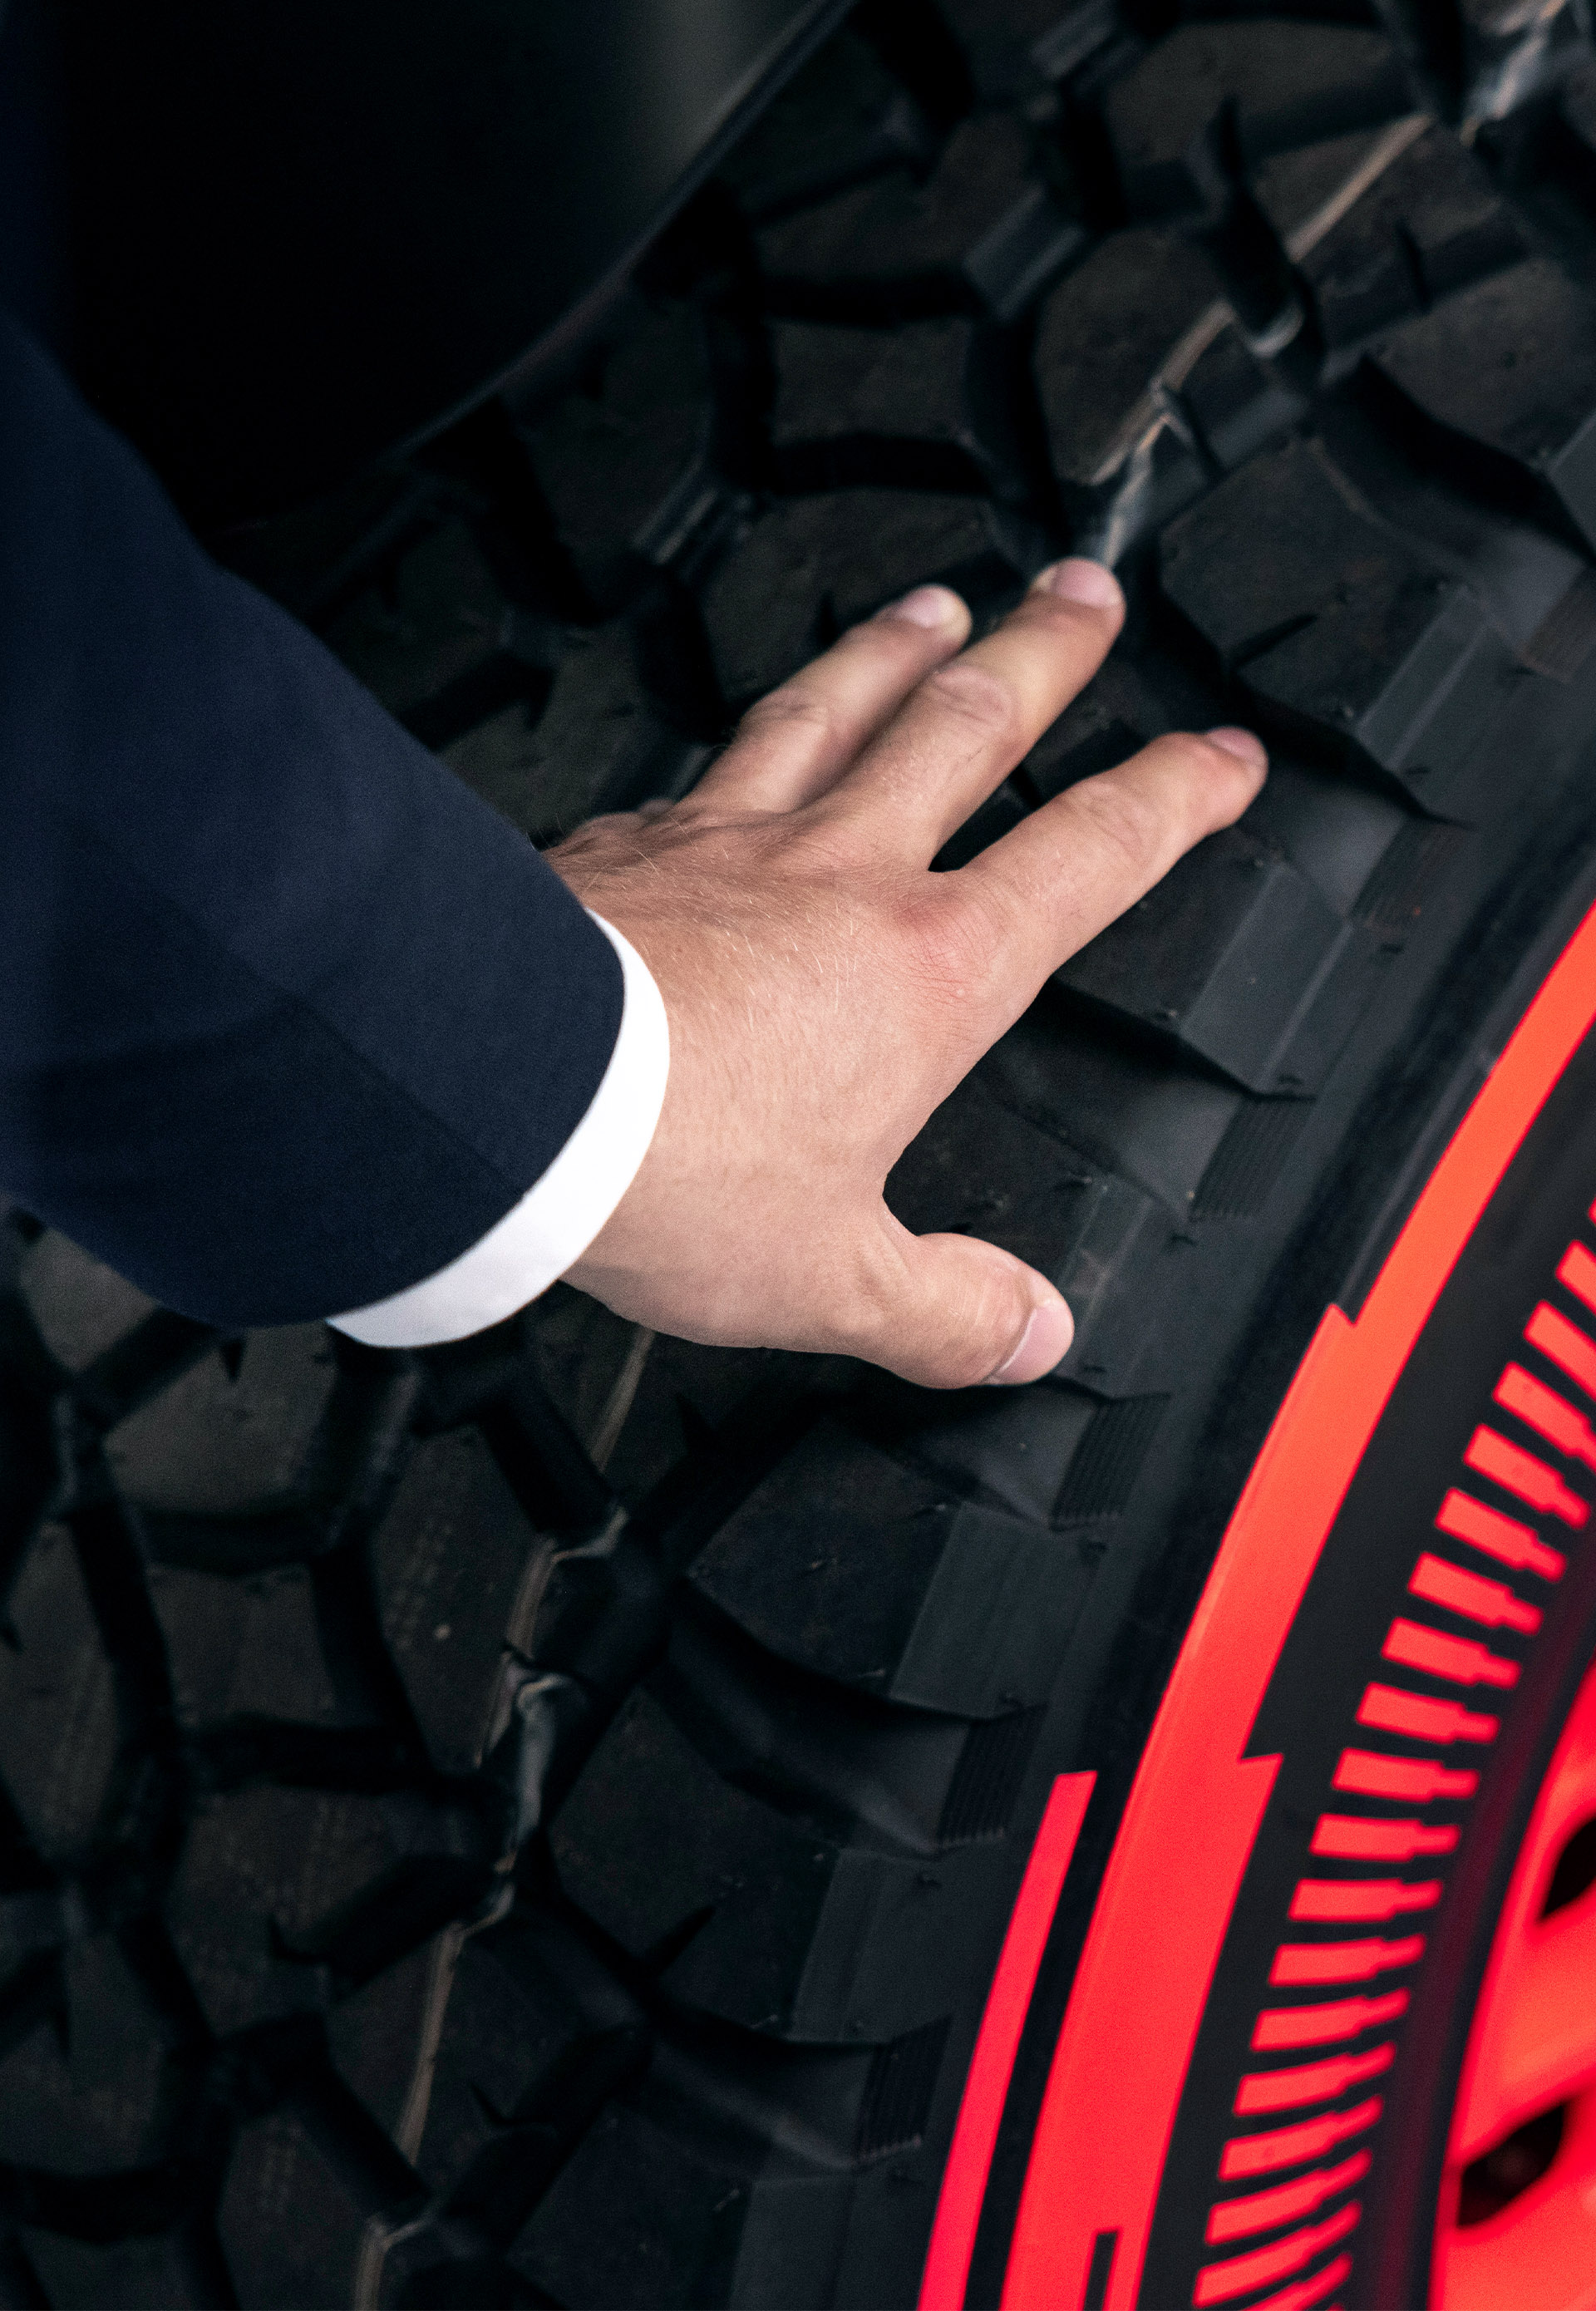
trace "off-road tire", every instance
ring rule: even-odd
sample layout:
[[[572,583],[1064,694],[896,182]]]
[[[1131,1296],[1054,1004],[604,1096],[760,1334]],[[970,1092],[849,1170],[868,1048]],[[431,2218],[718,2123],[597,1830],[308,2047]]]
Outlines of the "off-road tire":
[[[497,402],[409,466],[218,550],[299,611],[455,770],[540,842],[596,812],[686,792],[746,702],[897,589],[946,578],[990,620],[1068,544],[1115,559],[1131,610],[1108,667],[949,850],[953,866],[1066,785],[1168,728],[1252,720],[1275,759],[1261,800],[1062,972],[905,1155],[888,1193],[911,1226],[969,1229],[1024,1252],[1070,1296],[1077,1343],[1045,1384],[939,1397],[842,1361],[709,1351],[640,1332],[561,1286],[497,1332],[427,1355],[376,1355],[313,1325],[224,1339],[156,1307],[20,1211],[10,1215],[0,1354],[0,2304],[67,2306],[890,2306],[1082,2305],[1419,2303],[1468,2008],[1533,1784],[1596,1637],[1588,1410],[1571,1365],[1522,1335],[1541,1303],[1583,1339],[1585,1209],[1596,1190],[1595,964],[1576,935],[1596,893],[1596,66],[1575,0],[1526,30],[1492,0],[1337,0],[1278,19],[1048,0],[867,0],[658,247],[606,342],[559,399]],[[1315,2025],[1341,1946],[1406,1940],[1349,1978],[1369,2011]],[[1277,2082],[1312,2044],[1352,2069],[1295,2112]],[[1237,2155],[1274,2108],[1330,2131]],[[1473,2207],[1504,2205],[1522,2159],[1476,2177]],[[1531,1536],[1508,1573],[1478,1535]],[[1346,1410],[1381,1354],[1388,1395]]]

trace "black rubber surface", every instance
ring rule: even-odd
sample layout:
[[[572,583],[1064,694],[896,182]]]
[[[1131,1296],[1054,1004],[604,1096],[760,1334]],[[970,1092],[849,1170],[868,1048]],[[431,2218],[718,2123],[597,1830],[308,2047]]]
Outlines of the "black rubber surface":
[[[1056,1774],[1099,1772],[1083,1864],[1099,1867],[1168,1667],[1250,1462],[1328,1300],[1352,1309],[1589,879],[1596,847],[1596,68],[1572,4],[1522,32],[1508,10],[1334,1],[1273,21],[1030,0],[866,0],[651,254],[591,370],[563,401],[494,401],[425,456],[231,549],[530,837],[693,784],[741,706],[897,589],[944,577],[990,618],[1068,543],[1117,560],[1132,609],[1106,669],[948,850],[954,865],[1048,797],[1168,728],[1255,719],[1277,765],[1260,802],[1065,970],[906,1153],[889,1195],[909,1225],[984,1234],[1052,1274],[1077,1311],[1077,1340],[1056,1378],[1020,1395],[931,1396],[844,1362],[705,1351],[640,1332],[561,1286],[498,1333],[423,1356],[374,1355],[313,1327],[221,1341],[165,1313],[13,1214],[0,1432],[0,2304],[874,2307],[912,2303],[965,2067],[1030,1839]],[[996,2302],[1026,2143],[1018,2117],[1000,2143],[969,2301]],[[1036,2010],[1061,2011],[1085,1910],[1060,1916]]]

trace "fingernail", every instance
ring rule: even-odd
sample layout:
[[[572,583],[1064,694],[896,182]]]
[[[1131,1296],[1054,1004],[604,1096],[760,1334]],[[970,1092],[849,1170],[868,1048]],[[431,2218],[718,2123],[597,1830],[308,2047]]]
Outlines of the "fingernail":
[[[1033,582],[1031,591],[1048,591],[1063,599],[1097,609],[1122,606],[1122,591],[1112,571],[1104,565],[1085,558],[1074,557],[1061,561],[1042,571]]]
[[[1252,731],[1237,727],[1225,726],[1209,730],[1206,735],[1209,743],[1217,746],[1256,769],[1267,768],[1268,752],[1260,741]]]
[[[1033,1308],[1019,1342],[1004,1364],[990,1376],[987,1384],[1017,1385],[1034,1381],[1053,1369],[1068,1351],[1074,1336],[1074,1321],[1068,1305],[1060,1298]]]
[[[947,627],[963,615],[964,606],[959,597],[950,589],[934,584],[917,588],[876,614],[883,619],[899,619],[931,632]]]

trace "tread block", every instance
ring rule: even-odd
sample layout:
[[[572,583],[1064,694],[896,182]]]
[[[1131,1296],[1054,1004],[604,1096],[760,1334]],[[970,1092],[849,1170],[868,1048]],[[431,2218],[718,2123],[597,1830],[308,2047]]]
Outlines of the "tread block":
[[[391,1503],[370,1543],[370,1560],[383,1634],[436,1769],[461,1775],[476,1769],[495,1731],[494,1720],[504,1695],[505,1648],[530,1649],[533,1620],[552,1560],[552,1544],[534,1530],[479,1432],[470,1428],[432,1438],[415,1447]]]
[[[1177,1225],[1159,1201],[1123,1178],[1101,1172],[1052,1136],[1007,1108],[979,1074],[967,1079],[934,1114],[887,1181],[888,1204],[914,1233],[964,1232],[995,1243],[1047,1275],[1068,1300],[1076,1322],[1076,1338],[1054,1377],[1082,1381],[1097,1395],[1115,1398],[1156,1392],[1176,1383],[1182,1368],[1173,1347],[1186,1321],[1197,1321],[1205,1297],[1229,1289],[1224,1250]]]
[[[215,1725],[232,1718],[260,1719],[308,1726],[332,1726],[341,1720],[340,1702],[324,1655],[311,1580],[303,1566],[287,1566],[250,1577],[231,1579],[160,1565],[150,1567],[145,1580],[165,1643],[176,1716],[188,1728]]]
[[[331,1336],[321,1323],[266,1329],[219,1347],[107,1432],[106,1449],[109,1468],[123,1497],[150,1519],[158,1549],[163,1521],[260,1518],[321,1507],[336,1493],[345,1472],[344,1439],[336,1415],[339,1373]]]
[[[64,1235],[48,1229],[21,1255],[17,1286],[50,1353],[65,1371],[79,1375],[127,1339],[157,1308],[148,1296]]]
[[[1256,1092],[1317,1090],[1378,983],[1374,941],[1361,926],[1342,923],[1312,882],[1265,842],[1239,827],[1212,836],[1184,857],[1164,880],[1055,973],[1057,985],[1211,1063],[1243,1088]]]
[[[1596,197],[1596,57],[1588,57],[1576,63],[1562,80],[1557,100],[1555,135],[1548,150],[1563,175],[1588,202]]]
[[[367,1930],[402,1932],[410,1914],[467,1905],[481,1879],[453,1820],[414,1799],[258,1785],[201,1801],[164,1905],[173,1941],[206,2019],[217,2035],[297,2013],[321,2011],[331,1995],[336,1970],[363,1972]],[[412,1939],[424,1939],[424,1922]]]
[[[762,2141],[686,2137],[679,2112],[650,2113],[630,2104],[604,2113],[508,2252],[509,2264],[548,2302],[601,2303],[615,2311],[692,2311],[709,2301],[814,2304],[829,2299],[853,2187],[851,2176],[760,2175],[770,2152]],[[763,2283],[753,2292],[741,2280],[746,2257],[754,2262]]]
[[[955,1962],[940,1934],[932,1932],[979,1893],[990,1848],[972,1844],[934,1856],[934,1864],[841,1843],[720,1777],[648,1686],[629,1696],[551,1827],[551,1846],[564,1890],[606,1932],[653,1969],[667,1995],[763,2034],[819,2043],[898,2036],[947,2011]]]
[[[1170,726],[1167,710],[1153,696],[1133,664],[1112,652],[1097,675],[1047,730],[1021,766],[1019,781],[1039,806],[1080,781],[1122,763]]]
[[[1380,122],[1408,109],[1408,92],[1392,45],[1376,33],[1339,26],[1264,20],[1189,25],[1168,35],[1135,69],[1110,87],[1103,100],[1104,120],[1128,207],[1134,217],[1223,205],[1226,141],[1244,165],[1306,140]]]
[[[119,1733],[113,1665],[104,1651],[69,1530],[52,1522],[37,1532],[13,1582],[5,1613],[12,1641],[0,1645],[0,1777],[36,1851],[49,1862],[78,1858],[94,1836],[113,1792]]]
[[[684,737],[663,719],[638,669],[632,627],[620,620],[571,634],[541,714],[523,701],[513,702],[441,749],[450,768],[507,819],[540,844],[552,842],[600,813],[631,809],[648,798],[684,793],[709,758],[710,748]]]
[[[539,427],[524,434],[530,460],[563,542],[591,600],[603,612],[621,609],[656,570],[667,566],[719,511],[727,490],[715,467],[717,416],[704,319],[696,308],[680,303],[653,311],[617,346],[606,365],[600,395],[571,394]]]
[[[743,1503],[693,1563],[690,1583],[769,1652],[813,1673],[895,1702],[985,1720],[1040,1700],[1048,1689],[1053,1662],[1086,1599],[1090,1568],[1042,1520],[958,1496],[946,1473],[906,1466],[833,1419],[823,1419]],[[1040,1421],[1033,1478],[1049,1498],[1092,1416],[1089,1401],[1062,1396]],[[964,1441],[966,1462],[980,1448],[955,1436],[944,1446],[951,1460]]]
[[[547,688],[546,639],[540,625],[509,603],[468,524],[458,519],[448,520],[400,556],[387,584],[368,587],[327,625],[325,639],[344,662],[423,744],[437,747],[518,696],[540,697]]]
[[[1550,519],[1589,549],[1596,549],[1596,302],[1549,260],[1537,258],[1482,282],[1394,332],[1371,356],[1373,369],[1429,447],[1464,479]]]
[[[1250,1217],[1262,1209],[1311,1113],[1309,1103],[1302,1101],[1252,1102],[1239,1109],[1200,1178],[1193,1201],[1194,1217]]]
[[[6,1826],[13,1831],[4,1855],[9,1884],[15,1888],[21,1879],[28,1888],[0,1895],[0,1981],[13,1975],[22,1968],[57,1947],[65,1934],[62,1897],[48,1882],[48,1872],[14,1838],[14,1820]],[[26,1884],[31,1878],[40,1882]]]
[[[1036,1707],[992,1718],[972,1727],[964,1741],[938,1819],[938,1839],[943,1849],[1005,1836],[1042,1724],[1042,1710]],[[918,2130],[918,2123],[908,2126],[899,2141],[908,2141]]]
[[[1034,1712],[1016,1711],[1009,1695],[1001,1713],[971,1725],[958,1715],[917,1708],[911,1717],[838,1692],[817,1689],[811,1677],[796,1678],[718,1613],[690,1611],[678,1618],[654,1683],[656,1695],[722,1777],[831,1835],[843,1835],[853,1823],[903,1852],[927,1854],[1003,1832],[1031,1742],[1015,1738]]]
[[[934,1478],[954,1500],[1007,1512],[1025,1522],[1045,1524],[1052,1518],[1058,1491],[1094,1415],[1095,1400],[1073,1389],[1051,1388],[992,1402],[990,1394],[978,1391],[933,1395],[885,1377],[862,1391],[860,1432],[881,1449]]]
[[[1295,263],[1324,346],[1333,351],[1445,296],[1471,279],[1515,262],[1525,254],[1522,236],[1480,163],[1446,129],[1415,117],[1385,133],[1357,133],[1279,156],[1262,166],[1254,178],[1255,196],[1286,254]]]
[[[408,1952],[336,2005],[327,2019],[327,2050],[341,2078],[411,2164],[415,2164],[420,2135],[428,2115],[433,2080],[424,2076],[431,2022],[452,1998],[456,1974],[463,1950],[459,1930],[447,1927],[442,1933]],[[424,2176],[433,2189],[447,2189],[493,2134],[492,2121],[479,2106],[466,2154],[440,2183],[430,2173]]]
[[[157,2165],[166,2153],[173,2083],[168,2072],[174,2032],[157,2012],[113,1936],[102,1931],[67,1945],[61,1957],[60,2004],[10,2045],[0,2062],[0,2161],[67,2176],[86,2176]]]
[[[845,26],[798,73],[729,153],[720,172],[750,220],[761,223],[896,168],[929,169],[936,158],[938,139],[924,113],[859,35]]]
[[[1234,677],[1260,720],[1324,757],[1378,772],[1424,807],[1465,815],[1476,789],[1481,737],[1514,672],[1513,660],[1470,593],[1380,523],[1316,444],[1295,440],[1256,458],[1170,527],[1160,544],[1162,589],[1207,645],[1221,673]]]
[[[1111,235],[1049,293],[1040,314],[1033,369],[1048,434],[1051,459],[1071,518],[1077,548],[1114,561],[1131,537],[1166,520],[1204,489],[1208,478],[1187,423],[1173,399],[1199,356],[1234,322],[1217,276],[1200,253],[1172,233],[1144,228]]]
[[[792,491],[830,490],[874,483],[912,489],[983,491],[1011,497],[1023,493],[1004,349],[990,329],[960,317],[943,317],[902,324],[893,331],[797,321],[776,322],[771,334],[778,388],[770,427],[777,486]]]
[[[201,1801],[167,1897],[166,1914],[173,1941],[207,2021],[217,2035],[325,2007],[331,1992],[327,1967],[292,1957],[284,1938],[311,1929],[379,1883],[391,1858],[378,1801],[362,1797],[261,1787]]]
[[[1502,119],[1557,83],[1571,50],[1586,50],[1590,37],[1588,17],[1574,0],[1557,0],[1527,12],[1513,0],[1460,0],[1463,79],[1460,114],[1469,126]]]
[[[964,123],[954,132],[934,172],[923,186],[905,170],[885,176],[766,227],[758,236],[758,255],[772,302],[778,310],[821,318],[903,318],[939,311],[984,312],[1005,323],[1017,318],[1048,278],[1085,245],[1085,229],[1064,213],[1036,173],[1024,124],[1010,114],[990,113]]]
[[[1382,942],[1401,943],[1412,933],[1469,840],[1462,830],[1446,825],[1410,821],[1399,830],[1358,890],[1353,911]]]
[[[242,2311],[280,2311],[284,2305],[335,2305],[355,2301],[363,2257],[384,2245],[385,2219],[418,2211],[417,2206],[387,2202],[357,2158],[344,2157],[290,2105],[240,2127],[233,2149],[217,2213],[217,2232]]]
[[[708,2159],[695,2157],[673,2129],[656,2125],[624,2106],[604,2114],[508,2252],[509,2263],[549,2303],[601,2301],[621,2311],[679,2311],[724,2296],[735,2262],[737,2240],[752,2183],[746,2172],[732,2176]]]
[[[728,705],[741,708],[798,670],[837,633],[916,584],[934,580],[954,585],[980,610],[1015,592],[1045,558],[1045,546],[1029,525],[981,500],[885,490],[856,490],[784,501],[772,507],[720,566],[704,594],[703,615],[719,684]]]
[[[1238,325],[1228,324],[1199,353],[1181,384],[1180,400],[1199,440],[1221,471],[1234,471],[1265,445],[1287,432],[1305,414],[1307,405],[1282,379],[1273,364],[1253,351]]]
[[[588,1958],[574,1986],[570,1949],[554,1949],[552,1932],[510,1923],[470,1934],[452,1926],[337,2004],[328,2020],[328,2046],[340,2076],[436,2195],[456,2194],[477,2210],[493,2204],[493,2228],[514,2231],[518,2185],[530,2200],[559,2143],[562,2120],[573,2132],[582,2124],[592,2075],[637,2068],[649,2044],[640,2011],[624,1992]],[[507,2196],[512,2205],[507,2227],[500,2203]],[[525,2174],[502,2173],[507,2160]]]
[[[1061,1523],[1102,1521],[1122,1514],[1163,1419],[1168,1400],[1161,1395],[1109,1403],[1097,1408],[1080,1448],[1072,1460],[1053,1508],[1054,1518]]]
[[[638,1959],[685,1936],[685,1946],[669,1958],[659,1978],[670,1993],[746,2026],[785,2031],[792,2023],[804,1967],[840,1856],[838,1847],[721,1780],[646,1687],[629,1696],[552,1825],[551,1844],[562,1884],[571,1899]]]
[[[200,2311],[216,2299],[185,2226],[175,2231],[145,2236],[136,2235],[103,2243],[32,2228],[20,2233],[30,2263],[45,2298],[13,2295],[18,2304],[44,2298],[56,2305],[116,2305],[118,2311]]]
[[[1074,1132],[1092,1148],[1113,1152],[1115,1167],[1167,1213],[1187,1211],[1192,1192],[1243,1095],[1206,1069],[1171,1069],[1166,1049],[1155,1041],[1102,1033],[1082,1007],[1067,1007],[1048,996],[1011,1029],[982,1062],[981,1072],[999,1099],[1060,1139]]]
[[[1113,0],[935,0],[938,9],[967,58],[976,90],[984,101],[1001,103],[1033,97],[1073,72],[1121,30]]]

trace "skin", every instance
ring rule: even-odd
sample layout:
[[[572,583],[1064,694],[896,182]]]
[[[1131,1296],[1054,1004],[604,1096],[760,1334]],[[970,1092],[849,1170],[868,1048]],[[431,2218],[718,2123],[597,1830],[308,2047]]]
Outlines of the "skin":
[[[1097,671],[1120,628],[1124,603],[1110,572],[1078,560],[1054,566],[995,632],[970,648],[967,607],[946,589],[922,588],[859,627],[749,712],[735,741],[686,800],[595,820],[547,855],[571,889],[635,945],[660,986],[670,1026],[672,1065],[659,1127],[628,1193],[566,1279],[639,1323],[701,1342],[852,1354],[931,1388],[1037,1379],[1066,1353],[1074,1329],[1066,1304],[1047,1278],[996,1246],[962,1235],[912,1236],[882,1200],[886,1173],[938,1105],[1029,1005],[1051,973],[1157,882],[1191,845],[1238,819],[1263,783],[1265,750],[1244,730],[1162,737],[1122,766],[1069,788],[960,870],[932,875],[930,860]]]

